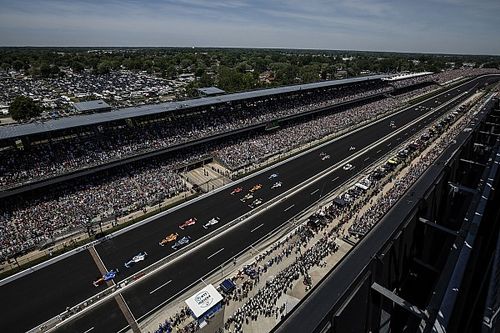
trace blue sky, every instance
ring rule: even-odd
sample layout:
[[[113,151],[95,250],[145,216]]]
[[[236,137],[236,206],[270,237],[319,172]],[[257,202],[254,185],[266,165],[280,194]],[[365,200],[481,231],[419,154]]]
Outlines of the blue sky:
[[[0,0],[0,46],[194,46],[302,48],[337,49],[482,54],[500,54],[500,0],[343,0],[151,0]]]

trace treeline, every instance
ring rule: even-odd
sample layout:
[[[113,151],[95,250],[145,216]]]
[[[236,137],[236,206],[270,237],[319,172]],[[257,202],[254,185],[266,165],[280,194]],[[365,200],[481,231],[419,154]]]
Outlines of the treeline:
[[[495,56],[410,54],[375,52],[346,51],[255,49],[223,49],[209,48],[205,49],[179,48],[32,48],[0,48],[0,67],[4,70],[13,70],[22,71],[35,77],[55,77],[64,75],[63,68],[70,68],[75,72],[89,71],[97,75],[104,75],[114,70],[125,69],[133,71],[143,71],[172,80],[182,73],[194,73],[196,79],[188,88],[188,93],[193,95],[196,87],[216,85],[229,92],[260,88],[264,86],[276,86],[355,76],[365,73],[388,73],[406,71],[430,71],[435,72],[453,67],[459,68],[465,63],[474,63],[474,67],[500,67],[500,57]],[[267,75],[265,80],[260,75]]]

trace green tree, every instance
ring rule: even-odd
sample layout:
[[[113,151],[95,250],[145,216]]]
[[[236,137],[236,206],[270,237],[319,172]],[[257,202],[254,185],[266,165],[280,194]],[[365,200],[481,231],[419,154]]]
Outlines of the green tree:
[[[164,76],[169,79],[174,79],[177,75],[177,70],[175,66],[173,65],[171,65],[166,68],[164,72]]]
[[[225,91],[232,92],[245,90],[251,88],[253,79],[252,75],[244,74],[240,73],[235,70],[231,68],[225,67],[221,67],[218,74],[218,86]]]
[[[213,85],[214,83],[214,82],[211,76],[205,73],[203,73],[198,81],[198,85],[201,87],[208,87]]]
[[[32,99],[28,97],[22,96],[17,96],[12,102],[9,107],[9,113],[13,119],[17,121],[22,120],[27,120],[36,117],[40,115],[42,110],[40,106]]]
[[[197,77],[201,77],[205,72],[205,68],[203,67],[197,67],[195,71],[195,76]]]
[[[51,76],[57,76],[62,74],[64,72],[61,72],[59,67],[57,66],[52,66],[51,69]]]
[[[98,64],[96,69],[96,73],[100,75],[107,74],[109,73],[111,69],[111,64],[108,62],[110,61],[103,61]]]
[[[42,63],[39,69],[39,71],[41,76],[46,78],[51,76],[52,74],[52,70],[49,64],[47,63]]]
[[[84,71],[85,67],[84,66],[81,62],[76,61],[72,63],[71,67],[74,72],[79,73],[83,71]]]
[[[22,61],[18,60],[17,60],[13,62],[12,66],[14,69],[14,70],[18,71],[24,68],[24,63]]]

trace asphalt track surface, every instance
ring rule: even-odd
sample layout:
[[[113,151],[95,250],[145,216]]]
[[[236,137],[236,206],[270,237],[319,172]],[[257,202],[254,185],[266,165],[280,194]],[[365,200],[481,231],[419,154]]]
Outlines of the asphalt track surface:
[[[181,236],[188,235],[195,241],[212,230],[206,230],[201,226],[213,217],[220,217],[221,222],[214,227],[218,228],[250,211],[249,205],[238,200],[256,184],[262,184],[263,188],[255,193],[255,198],[262,198],[265,203],[281,193],[310,178],[415,119],[466,91],[472,92],[486,82],[496,81],[496,76],[476,79],[361,130],[274,168],[268,172],[253,177],[235,186],[243,188],[243,192],[234,196],[230,194],[232,188],[218,192],[100,244],[96,248],[107,269],[120,268],[117,282],[174,252],[169,246],[161,247],[157,243],[168,234],[176,232]],[[418,130],[458,103],[457,101],[422,120],[416,125],[366,152],[351,162],[354,168],[348,171],[339,168],[320,181],[306,186],[300,191],[218,237],[198,246],[188,254],[174,261],[164,269],[126,290],[123,295],[135,318],[139,319],[153,309],[166,301],[224,263],[231,260],[235,255],[271,232],[298,213],[316,202],[323,195],[333,190]],[[9,300],[0,304],[0,332],[22,332],[32,328],[64,311],[67,306],[73,306],[106,287],[93,287],[92,282],[100,276],[88,250],[83,251],[0,287],[0,298]],[[115,332],[128,326],[115,301],[109,301],[62,327],[59,331],[72,332]],[[141,251],[148,252],[149,258],[130,269],[123,268],[123,263]],[[183,230],[178,229],[179,224],[192,217],[197,217],[198,223]],[[270,188],[277,179],[284,185],[276,190]],[[332,158],[321,161],[320,152],[328,153]],[[275,179],[267,179],[272,172],[280,175]],[[390,127],[390,121],[395,121],[396,129]],[[416,108],[421,105],[426,106],[425,110]],[[353,152],[348,149],[352,146],[357,147]]]

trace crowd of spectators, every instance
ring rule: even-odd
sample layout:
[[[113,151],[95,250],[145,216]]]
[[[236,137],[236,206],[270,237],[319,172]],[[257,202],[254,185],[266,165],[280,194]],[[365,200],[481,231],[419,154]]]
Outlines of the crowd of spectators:
[[[297,146],[342,130],[400,106],[404,94],[394,98],[388,97],[334,114],[320,116],[315,119],[288,126],[276,131],[229,140],[221,144],[204,146],[191,151],[176,154],[174,159],[154,159],[115,169],[112,175],[101,175],[89,177],[77,183],[68,185],[32,198],[4,200],[0,206],[0,242],[1,248],[0,257],[4,257],[27,250],[46,241],[61,236],[74,229],[84,229],[88,224],[99,219],[104,220],[115,217],[119,217],[155,204],[171,196],[186,190],[186,186],[177,173],[179,164],[198,160],[204,156],[215,156],[231,168],[237,168],[250,163],[258,163],[271,154],[276,154],[290,150]],[[34,165],[37,160],[25,158],[25,162]],[[95,148],[90,146],[86,149],[91,152]],[[7,161],[5,155],[1,159]]]
[[[399,100],[400,96],[395,98],[386,98],[351,108],[348,108],[344,111],[323,116],[319,116],[315,119],[301,123],[289,125],[278,130],[261,135],[252,135],[248,137],[242,138],[233,143],[224,145],[214,151],[214,155],[225,165],[229,168],[233,170],[252,164],[261,162],[270,156],[276,154],[283,153],[290,150],[312,141],[317,140],[359,124],[359,123],[373,119],[387,112],[394,110],[403,104]]]
[[[449,70],[433,74],[432,78],[435,82],[439,84],[443,84],[463,78],[487,74],[499,74],[500,70],[496,69],[488,68],[465,68],[459,69]]]
[[[398,80],[390,81],[388,81],[390,85],[397,89],[407,88],[408,87],[416,85],[420,85],[426,83],[433,83],[434,81],[434,77],[429,74],[424,74],[426,75],[417,76]]]
[[[431,84],[421,88],[411,90],[411,91],[407,92],[397,95],[398,99],[403,103],[405,103],[412,99],[428,93],[439,88],[439,86],[435,84]]]
[[[174,315],[164,321],[163,323],[159,324],[158,329],[153,333],[171,333],[175,327],[177,330],[177,332],[194,332],[198,327],[195,323],[191,322],[187,325],[180,329],[179,330],[179,326],[185,322],[190,316],[190,312],[189,308],[185,306],[178,312]]]
[[[469,123],[472,117],[473,113],[468,113],[458,122],[456,126],[450,128],[432,144],[429,150],[419,157],[418,163],[414,163],[409,166],[407,171],[400,177],[394,180],[394,185],[385,193],[380,196],[368,210],[359,216],[357,216],[355,221],[349,229],[349,233],[356,237],[363,237],[402,196],[423,173],[449,145],[455,138]],[[377,192],[381,191],[381,186],[378,186]],[[427,132],[425,135],[428,136]]]
[[[258,320],[260,316],[280,318],[284,315],[285,305],[277,306],[277,303],[281,296],[289,291],[293,286],[294,282],[298,280],[302,277],[306,281],[310,278],[309,273],[312,267],[321,265],[324,258],[339,250],[334,236],[325,235],[317,242],[302,253],[303,242],[298,241],[294,249],[298,254],[294,262],[266,281],[264,287],[261,288],[230,316],[229,316],[224,325],[226,330],[233,332],[243,332],[242,328],[243,324]],[[270,261],[275,261],[279,262],[282,258],[290,255],[292,251],[283,251]],[[255,284],[259,283],[258,276],[268,268],[258,265],[257,275],[255,279]],[[251,283],[248,288],[250,290]]]
[[[84,182],[66,188],[57,192],[48,192],[35,200],[5,200],[0,211],[0,259],[15,253],[20,253],[42,243],[53,239],[75,229],[84,229],[94,221],[121,217],[133,212],[156,205],[168,198],[188,190],[185,183],[178,174],[174,172],[176,165],[201,159],[203,155],[192,153],[189,157],[175,158],[164,161],[147,162],[127,166],[110,176],[104,175],[91,177]]]
[[[450,127],[440,136],[434,131],[437,140],[430,140],[429,130],[422,133],[420,142],[428,142],[418,147],[421,151],[428,147],[424,154],[419,156],[418,163],[411,164],[404,175],[396,179],[390,190],[374,201],[374,197],[380,192],[384,184],[377,184],[374,174],[358,181],[369,186],[371,190],[367,192],[355,186],[351,188],[341,196],[346,204],[332,204],[325,206],[312,217],[318,217],[324,222],[317,228],[312,228],[310,224],[303,224],[287,236],[256,256],[253,263],[242,268],[232,280],[237,283],[240,279],[244,280],[236,285],[236,290],[224,295],[223,301],[226,306],[233,302],[241,304],[224,322],[224,332],[239,333],[244,331],[244,325],[248,325],[262,317],[280,319],[287,314],[286,303],[280,301],[282,296],[293,288],[294,284],[301,278],[306,286],[311,282],[309,271],[312,267],[325,265],[324,258],[338,250],[337,239],[340,226],[355,217],[355,223],[349,228],[349,232],[361,238],[372,227],[409,188],[463,130],[470,122],[474,113],[469,112],[458,121],[455,126]],[[261,276],[273,267],[281,264],[291,257],[294,261],[274,274],[259,288]],[[194,321],[179,330],[183,332],[194,332],[198,330],[198,322]],[[167,327],[171,329],[173,322],[178,323],[174,317],[169,320],[154,333],[170,332],[163,328]],[[356,215],[360,208],[368,203],[372,206],[360,216]],[[323,235],[316,243],[311,244],[315,234]],[[327,229],[328,221],[335,220],[339,223]],[[448,115],[441,123],[450,121],[456,116]],[[409,154],[407,159],[417,154],[416,150],[413,154]],[[387,180],[395,179],[389,173]]]
[[[270,100],[260,103],[229,105],[223,105],[201,115],[197,112],[190,116],[177,119],[163,118],[158,121],[140,123],[133,127],[122,124],[97,133],[93,131],[66,139],[50,141],[32,145],[30,149],[22,150],[13,147],[0,151],[0,157],[4,162],[0,168],[0,187],[7,188],[27,182],[51,177],[87,167],[91,167],[138,154],[170,147],[203,138],[235,130],[260,123],[265,123],[273,120],[354,99],[389,91],[391,89],[383,84],[372,83],[360,85],[356,87],[345,87],[329,89],[317,94],[300,94],[294,98],[290,97]]]

